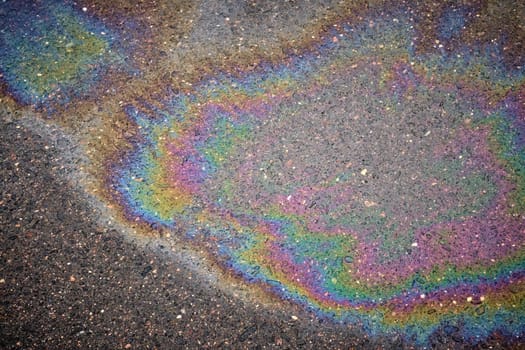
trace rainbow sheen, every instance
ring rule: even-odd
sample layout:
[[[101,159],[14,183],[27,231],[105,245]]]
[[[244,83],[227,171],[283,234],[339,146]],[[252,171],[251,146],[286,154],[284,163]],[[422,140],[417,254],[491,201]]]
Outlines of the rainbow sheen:
[[[513,337],[525,333],[525,251],[522,244],[525,233],[525,173],[524,70],[511,70],[497,60],[498,47],[464,47],[451,52],[442,50],[423,54],[416,53],[413,40],[417,35],[410,20],[397,12],[358,22],[338,23],[316,45],[277,64],[265,64],[254,71],[237,76],[221,73],[198,84],[190,93],[166,91],[166,97],[153,104],[145,100],[125,106],[127,115],[136,123],[140,133],[121,165],[111,167],[108,182],[129,219],[174,231],[189,242],[206,247],[226,267],[249,282],[266,285],[283,298],[294,300],[325,317],[361,324],[370,334],[402,333],[407,339],[423,345],[438,334],[461,336],[468,342],[476,343],[498,331]],[[460,13],[447,13],[443,21],[453,31],[440,34],[445,38],[454,37],[465,21]]]
[[[116,62],[118,58],[112,51],[113,34],[100,23],[67,5],[56,1],[47,0],[42,2],[22,1],[8,1],[0,4],[0,19],[3,25],[0,35],[0,44],[2,51],[0,58],[0,71],[8,86],[9,91],[20,103],[41,106],[49,102],[67,103],[74,97],[82,96],[97,81],[108,64]]]

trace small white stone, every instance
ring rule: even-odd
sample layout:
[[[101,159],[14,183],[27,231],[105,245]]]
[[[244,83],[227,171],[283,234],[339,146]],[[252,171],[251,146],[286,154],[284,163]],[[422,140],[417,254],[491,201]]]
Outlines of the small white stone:
[[[413,247],[417,247],[418,245],[418,243],[416,242],[414,242],[410,245]]]
[[[292,320],[296,321],[297,319],[298,321],[298,317],[294,315],[291,316]]]
[[[83,12],[87,12],[87,7],[83,7],[82,10]]]

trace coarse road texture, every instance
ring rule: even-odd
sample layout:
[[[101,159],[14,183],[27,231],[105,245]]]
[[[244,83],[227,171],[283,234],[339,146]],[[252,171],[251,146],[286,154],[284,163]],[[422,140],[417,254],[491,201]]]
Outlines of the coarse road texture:
[[[0,349],[399,349],[521,349],[525,344],[525,3],[511,1],[263,0],[143,0],[7,0],[0,3]]]

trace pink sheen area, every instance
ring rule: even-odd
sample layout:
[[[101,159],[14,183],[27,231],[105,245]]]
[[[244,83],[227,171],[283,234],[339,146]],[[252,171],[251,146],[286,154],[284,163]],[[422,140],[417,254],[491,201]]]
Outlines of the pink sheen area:
[[[200,183],[203,176],[202,173],[202,169],[198,163],[188,161],[189,157],[193,156],[198,157],[198,155],[195,151],[191,152],[181,150],[172,155],[169,160],[169,164],[167,167],[169,181],[173,188],[181,188],[189,192],[194,194],[198,192],[200,187]]]
[[[525,84],[522,84],[520,89],[518,93],[517,94],[515,105],[518,113],[517,114],[518,119],[522,122],[525,123]]]
[[[484,219],[473,220],[473,219],[460,223],[459,222],[436,225],[432,230],[425,233],[420,231],[418,236],[421,253],[418,259],[422,262],[426,261],[436,264],[441,262],[448,261],[459,267],[466,267],[477,263],[490,264],[492,259],[497,260],[502,259],[519,251],[521,247],[522,237],[525,232],[525,228],[521,220],[508,218],[508,220],[504,221],[500,219],[492,219],[496,213],[487,213]],[[446,247],[451,249],[448,251],[441,245],[431,239],[426,238],[437,232],[442,232],[445,230],[453,233],[449,239],[449,243]]]
[[[449,287],[445,289],[441,289],[430,293],[425,293],[425,297],[421,299],[421,294],[417,292],[409,294],[406,292],[383,303],[383,305],[388,305],[388,308],[397,313],[411,313],[418,307],[425,307],[432,303],[438,307],[439,303],[445,306],[450,305],[453,299],[460,304],[468,297],[472,297],[473,306],[481,304],[479,297],[503,290],[502,286],[495,286],[484,283],[480,283],[473,287],[472,285],[464,284]]]
[[[393,74],[392,78],[389,82],[390,88],[391,93],[399,92],[403,95],[408,92],[415,89],[421,82],[421,78],[419,78],[410,65],[404,61],[401,61],[393,65]]]
[[[284,99],[284,95],[280,95],[275,97],[275,99],[272,98],[272,102],[270,103],[267,101],[268,97],[266,96],[260,98],[254,99],[249,99],[245,101],[240,107],[243,112],[253,116],[260,119],[267,117],[272,107],[281,103]]]
[[[281,231],[281,227],[279,223],[270,221],[266,222],[262,221],[264,222],[259,222],[257,226],[255,228],[255,232],[264,236],[265,237],[269,238],[273,241],[274,239],[278,241],[280,241],[278,240],[284,237],[284,236]],[[251,223],[241,223],[243,224],[247,224],[249,225]]]
[[[519,89],[516,89],[517,91],[509,93],[506,97],[501,103],[504,108],[508,109],[511,114],[515,116],[513,123],[517,130],[525,130],[525,84],[522,84]],[[521,144],[522,147],[525,147],[525,132],[522,132],[518,137],[518,144]]]
[[[476,131],[465,129],[458,134],[456,141],[436,153],[440,155],[446,154],[459,155],[468,143],[473,156],[465,162],[464,171],[479,169],[495,174],[494,179],[498,192],[492,201],[492,205],[487,211],[468,218],[447,223],[437,224],[416,231],[414,241],[417,245],[410,255],[406,255],[397,260],[384,263],[378,263],[382,253],[378,246],[377,242],[368,242],[366,231],[358,233],[360,240],[358,251],[362,254],[355,265],[357,278],[368,278],[371,282],[381,283],[385,280],[395,283],[408,278],[418,271],[430,271],[436,266],[449,263],[460,268],[466,268],[475,264],[491,265],[495,262],[519,251],[525,231],[525,224],[521,218],[504,215],[507,208],[506,200],[508,193],[512,191],[514,185],[508,181],[506,172],[498,165],[498,161],[488,149],[487,138],[489,131],[488,126]],[[449,232],[448,244],[444,245],[440,238],[443,232]]]
[[[452,83],[443,80],[444,76],[431,76],[431,78],[425,78],[424,74],[419,75],[421,80],[429,89],[433,89],[437,85],[443,88],[444,90],[454,92],[457,96],[457,100],[468,101],[470,105],[476,105],[476,110],[480,111],[486,115],[490,113],[494,110],[494,106],[489,102],[492,96],[491,91],[488,87],[482,85],[480,86],[473,86],[471,82],[460,81],[456,80]]]

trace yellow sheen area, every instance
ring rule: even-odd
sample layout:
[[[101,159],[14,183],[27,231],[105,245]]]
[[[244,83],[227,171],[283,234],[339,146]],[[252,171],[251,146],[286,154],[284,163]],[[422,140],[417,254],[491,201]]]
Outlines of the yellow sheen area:
[[[150,208],[163,221],[169,221],[173,219],[176,214],[182,213],[185,208],[192,203],[192,194],[180,187],[174,187],[167,182],[168,177],[163,167],[155,167],[150,174],[147,180],[147,182],[141,179],[135,180],[140,182],[144,181],[140,186],[142,189],[140,198],[145,208]]]

